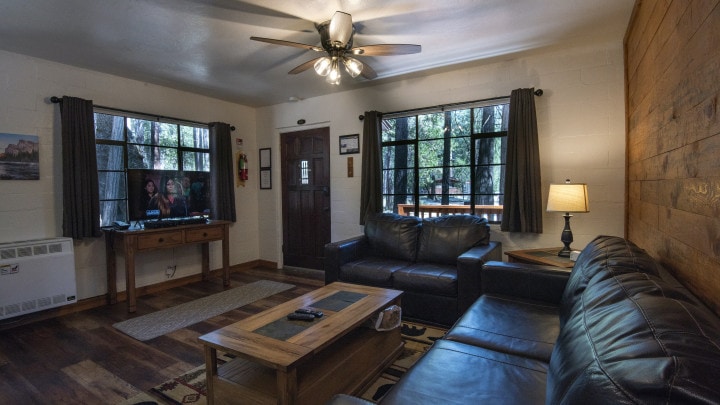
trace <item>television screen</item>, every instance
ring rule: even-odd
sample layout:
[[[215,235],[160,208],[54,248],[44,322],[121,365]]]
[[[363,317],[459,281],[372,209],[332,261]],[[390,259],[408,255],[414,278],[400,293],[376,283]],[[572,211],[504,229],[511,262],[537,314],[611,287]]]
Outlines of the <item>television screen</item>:
[[[196,216],[210,216],[210,191],[209,172],[156,170],[128,170],[128,201],[130,221],[135,221]]]

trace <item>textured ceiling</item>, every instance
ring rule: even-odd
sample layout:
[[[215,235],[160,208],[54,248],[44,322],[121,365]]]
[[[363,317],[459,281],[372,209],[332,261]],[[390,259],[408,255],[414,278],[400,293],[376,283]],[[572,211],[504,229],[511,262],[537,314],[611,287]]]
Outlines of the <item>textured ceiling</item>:
[[[0,5],[0,49],[254,106],[263,106],[285,102],[290,97],[306,98],[367,86],[458,64],[478,63],[499,57],[509,57],[542,48],[599,39],[622,40],[634,4],[633,0],[337,0],[265,0],[1,0]],[[313,24],[329,20],[336,10],[352,14],[356,30],[354,45],[419,43],[423,52],[411,55],[359,57],[379,74],[374,81],[344,75],[341,86],[329,85],[311,69],[297,75],[286,74],[294,67],[318,56],[312,51],[251,41],[250,35],[318,45],[320,38]]]

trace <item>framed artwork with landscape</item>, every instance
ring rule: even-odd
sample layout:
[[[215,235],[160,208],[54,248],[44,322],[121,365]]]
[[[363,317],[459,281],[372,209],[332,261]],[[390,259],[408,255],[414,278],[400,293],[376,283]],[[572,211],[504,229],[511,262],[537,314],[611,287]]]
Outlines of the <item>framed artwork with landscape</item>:
[[[0,133],[0,180],[39,180],[39,137],[34,135],[28,135]]]

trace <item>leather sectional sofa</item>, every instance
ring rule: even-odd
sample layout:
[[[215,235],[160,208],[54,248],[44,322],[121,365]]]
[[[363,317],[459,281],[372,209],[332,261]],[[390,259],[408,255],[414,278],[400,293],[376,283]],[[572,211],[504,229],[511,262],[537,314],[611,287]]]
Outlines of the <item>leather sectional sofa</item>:
[[[500,242],[491,242],[487,219],[471,215],[451,215],[422,219],[389,213],[383,213],[367,217],[363,235],[342,241],[328,244],[325,248],[325,284],[337,281],[404,290],[402,301],[403,318],[450,326],[480,295],[480,274],[483,264],[489,260],[502,260]]]
[[[380,404],[654,404],[720,404],[720,319],[663,269],[645,252],[622,238],[602,236],[597,238],[583,250],[572,272],[552,267],[496,262],[487,263],[482,272],[483,294],[456,323],[390,390]],[[353,397],[339,396],[334,399],[333,404],[360,404],[366,402]]]

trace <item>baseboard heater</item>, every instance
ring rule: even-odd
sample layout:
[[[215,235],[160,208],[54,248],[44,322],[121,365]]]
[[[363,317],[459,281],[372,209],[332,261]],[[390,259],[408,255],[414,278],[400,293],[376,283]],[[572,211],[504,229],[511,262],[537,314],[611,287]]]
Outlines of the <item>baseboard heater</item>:
[[[71,238],[50,238],[52,239],[33,240],[0,244],[0,320],[73,303],[77,301],[76,277],[73,248],[73,242]]]

